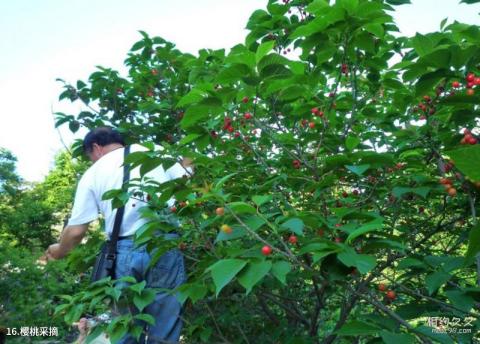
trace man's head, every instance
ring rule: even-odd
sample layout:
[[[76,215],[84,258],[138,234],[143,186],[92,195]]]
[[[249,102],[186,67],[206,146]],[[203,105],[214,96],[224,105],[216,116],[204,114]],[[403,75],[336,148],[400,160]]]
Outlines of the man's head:
[[[124,141],[122,137],[118,131],[109,127],[100,127],[90,131],[85,137],[83,143],[83,147],[84,151],[91,161],[92,160],[94,162],[101,158],[102,156],[115,149],[125,145]]]

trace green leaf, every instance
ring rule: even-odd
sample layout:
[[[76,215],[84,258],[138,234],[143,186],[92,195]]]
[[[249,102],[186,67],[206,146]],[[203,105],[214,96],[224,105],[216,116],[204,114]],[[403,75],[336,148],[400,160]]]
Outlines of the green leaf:
[[[433,328],[426,326],[421,325],[423,326],[419,326],[414,329],[415,332],[418,332],[428,337],[433,339],[437,342],[444,344],[454,344],[454,341],[445,333],[435,332]]]
[[[303,236],[303,232],[304,224],[302,220],[298,218],[292,218],[281,224],[280,228],[282,228],[290,231],[299,235]]]
[[[291,265],[289,262],[285,261],[278,261],[273,264],[271,271],[274,276],[283,284],[286,285],[286,276],[291,270]]]
[[[257,48],[256,55],[256,63],[258,64],[260,60],[270,52],[273,48],[275,44],[275,41],[271,40],[273,41],[268,41],[263,43]]]
[[[115,326],[113,330],[110,334],[110,340],[112,343],[116,343],[123,337],[128,333],[128,326],[127,326],[124,324],[117,324],[119,325]]]
[[[337,0],[336,3],[337,4],[344,8],[350,15],[354,14],[356,9],[357,9],[359,1],[357,0]]]
[[[180,145],[185,145],[193,141],[199,137],[201,136],[201,134],[195,133],[191,133],[181,139],[179,142]]]
[[[431,52],[433,51],[434,45],[433,47],[433,42],[428,37],[423,35],[419,33],[417,33],[411,40],[413,47],[420,57],[426,55]]]
[[[374,53],[375,51],[375,46],[374,37],[368,33],[364,31],[362,31],[355,36],[353,41],[353,45],[358,47],[363,50],[370,53]]]
[[[375,219],[373,221],[363,225],[349,234],[347,238],[347,243],[351,243],[354,240],[359,236],[372,231],[378,230],[383,228],[383,219]]]
[[[479,3],[480,3],[480,0],[461,0],[460,3],[472,4]]]
[[[245,213],[254,214],[256,213],[256,209],[252,206],[244,202],[233,202],[226,205],[228,207],[234,212],[237,214],[241,214]]]
[[[403,194],[411,192],[421,196],[421,197],[426,198],[428,194],[432,188],[428,187],[408,188],[410,187],[396,187],[394,188],[393,188],[392,192],[394,196],[400,198]]]
[[[256,195],[252,197],[253,202],[259,206],[260,206],[265,203],[270,202],[273,198],[273,196],[271,195]]]
[[[419,79],[415,86],[415,94],[417,97],[422,96],[431,92],[431,91],[445,76],[444,70],[440,70],[435,72],[423,74]]]
[[[356,320],[352,320],[342,326],[339,330],[335,331],[338,335],[345,336],[351,336],[370,335],[377,334],[380,330],[380,328],[371,324],[362,321]]]
[[[155,292],[149,289],[143,290],[140,295],[135,295],[133,299],[133,302],[140,312],[142,312],[145,307],[146,307],[154,301],[155,297]]]
[[[305,11],[311,13],[315,14],[319,13],[324,10],[324,9],[329,7],[327,0],[315,0],[309,4],[305,9]]]
[[[461,291],[457,290],[454,290],[450,291],[446,291],[445,293],[452,305],[465,311],[465,312],[469,312],[472,308],[474,304],[475,300],[472,297],[465,293]]]
[[[288,38],[293,39],[300,37],[307,37],[311,35],[324,30],[329,26],[339,21],[344,19],[345,15],[345,10],[339,7],[326,7],[320,12],[318,17],[307,23],[309,24],[299,26]]]
[[[352,172],[359,176],[362,176],[364,172],[366,172],[370,167],[369,163],[364,165],[359,165],[355,166],[351,165],[346,165],[344,166]]]
[[[134,316],[134,319],[142,320],[146,322],[151,325],[155,325],[155,319],[152,315],[143,313],[144,314],[138,314]]]
[[[237,174],[239,172],[236,172],[229,174],[223,177],[215,184],[214,189],[215,191],[219,191],[222,185],[229,179],[233,176]]]
[[[467,252],[465,256],[465,266],[467,266],[471,264],[480,250],[480,224],[478,224],[470,230],[468,243],[468,247]]]
[[[407,258],[402,259],[399,263],[397,267],[399,269],[407,269],[413,267],[420,267],[425,268],[427,267],[425,263],[417,259],[411,257],[407,257]]]
[[[430,296],[434,292],[444,284],[451,278],[451,275],[442,271],[437,271],[433,273],[426,276],[425,280],[429,294]]]
[[[64,317],[65,322],[69,324],[71,324],[74,322],[78,321],[84,310],[84,304],[78,304],[76,305],[70,309],[70,311],[66,313],[66,314]]]
[[[219,293],[244,267],[247,263],[246,261],[238,259],[224,259],[215,263],[206,269],[206,271],[210,271],[216,287],[216,296],[218,297]]]
[[[380,24],[368,24],[364,26],[365,30],[371,33],[380,38],[382,38],[384,35],[384,29],[382,25]]]
[[[396,344],[400,343],[405,344],[415,344],[416,340],[414,336],[409,334],[402,334],[390,332],[384,330],[380,332],[380,334],[385,344]]]
[[[182,285],[178,288],[179,297],[178,295],[179,303],[183,304],[189,297],[192,301],[192,303],[196,303],[199,300],[204,298],[208,291],[207,287],[205,285],[194,283],[186,283]]]
[[[141,293],[144,289],[146,285],[146,281],[142,281],[142,282],[129,286],[129,289],[134,291],[138,294],[142,294]]]
[[[204,99],[204,98],[208,96],[208,93],[202,90],[198,89],[192,89],[192,90],[180,99],[176,106],[176,108],[185,107],[183,106],[189,105],[193,103],[197,103]]]
[[[250,262],[244,270],[239,274],[238,279],[239,283],[246,289],[246,294],[249,294],[252,289],[257,283],[263,279],[265,275],[269,272],[272,266],[272,262],[267,260],[257,262]]]
[[[208,117],[211,110],[211,106],[205,105],[196,105],[189,107],[186,111],[180,123],[180,125],[182,129],[186,129],[189,127],[194,125],[200,121]]]
[[[220,71],[220,72],[217,77],[216,81],[219,83],[233,83],[242,80],[243,77],[250,74],[251,70],[247,65],[243,64],[234,64],[236,65],[229,66]]]
[[[346,251],[337,254],[338,259],[345,265],[350,267],[354,266],[358,269],[360,273],[365,274],[371,270],[376,266],[376,260],[374,256],[367,255],[363,254],[357,254],[352,248],[347,248]]]
[[[349,151],[351,151],[358,146],[358,145],[361,141],[359,137],[355,136],[348,136],[346,140],[346,146]]]
[[[115,287],[110,287],[112,288],[108,288],[105,293],[108,295],[112,296],[112,298],[116,301],[118,301],[121,295],[121,290]]]
[[[480,145],[470,145],[470,146],[449,151],[446,154],[454,161],[455,167],[459,169],[463,173],[470,178],[475,181],[480,181]]]

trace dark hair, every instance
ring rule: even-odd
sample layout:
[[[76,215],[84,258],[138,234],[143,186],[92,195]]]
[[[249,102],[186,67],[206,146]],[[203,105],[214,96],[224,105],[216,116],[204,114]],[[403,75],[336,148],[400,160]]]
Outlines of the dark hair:
[[[105,146],[113,143],[117,143],[125,145],[124,139],[118,131],[112,128],[108,127],[100,127],[90,131],[85,137],[83,143],[83,148],[85,152],[91,152],[93,149],[93,144],[95,143],[101,146]]]

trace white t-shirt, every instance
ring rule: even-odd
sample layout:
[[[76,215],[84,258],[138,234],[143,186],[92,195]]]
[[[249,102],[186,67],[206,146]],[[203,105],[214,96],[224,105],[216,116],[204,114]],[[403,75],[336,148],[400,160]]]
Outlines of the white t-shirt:
[[[112,151],[103,156],[98,160],[84,173],[79,182],[75,196],[74,204],[71,217],[67,225],[74,225],[87,224],[97,219],[100,213],[104,216],[107,235],[110,236],[113,228],[116,210],[112,211],[112,206],[111,199],[107,200],[102,200],[102,195],[107,191],[115,189],[120,189],[123,181],[123,172],[124,148],[120,148]],[[136,199],[130,199],[125,205],[124,214],[119,236],[126,236],[134,234],[136,230],[148,221],[140,216],[139,209],[146,205],[145,203]],[[180,163],[177,163],[165,171],[162,165],[147,173],[143,178],[151,178],[157,182],[161,183],[181,177],[188,174]],[[129,152],[144,151],[148,151],[148,149],[138,144],[132,144]],[[130,179],[140,178],[139,166],[130,171]],[[168,206],[172,206],[176,200],[173,197],[168,200]],[[191,173],[192,169],[188,166],[187,170]]]

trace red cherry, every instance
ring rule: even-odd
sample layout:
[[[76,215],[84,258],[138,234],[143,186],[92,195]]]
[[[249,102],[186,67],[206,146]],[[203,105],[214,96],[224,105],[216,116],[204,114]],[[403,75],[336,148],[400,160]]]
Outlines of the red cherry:
[[[386,289],[386,285],[382,283],[381,282],[378,286],[378,290],[382,292],[384,292]]]
[[[475,93],[473,89],[467,89],[466,94],[469,96],[475,95],[473,94]]]
[[[440,183],[444,185],[451,184],[452,182],[447,178],[441,178],[440,181]]]
[[[469,82],[473,82],[475,78],[475,75],[473,73],[469,73],[466,77],[466,81]]]
[[[263,245],[261,252],[262,250],[262,254],[266,256],[270,255],[272,251],[271,247],[270,247],[266,245],[264,247]]]
[[[176,212],[177,210],[178,209],[174,206],[170,207],[170,209],[171,212]]]
[[[346,198],[348,197],[348,193],[345,191],[343,191],[342,195],[345,199]]]
[[[476,85],[480,85],[480,77],[475,77],[474,80],[474,84]]]
[[[154,96],[154,92],[150,90],[147,92],[147,96],[152,97]]]
[[[430,102],[431,100],[430,96],[426,95],[424,97],[423,95],[423,99],[427,102]]]
[[[183,201],[179,203],[180,207],[185,207],[187,205],[186,202]]]
[[[319,111],[320,110],[316,107],[315,107],[311,109],[311,112],[316,115]]]
[[[467,142],[469,144],[473,145],[477,143],[477,142],[476,138],[472,137],[468,139]]]
[[[245,96],[244,98],[243,96],[242,102],[244,103],[248,103],[249,99],[249,98]]]
[[[395,300],[396,296],[395,292],[391,290],[389,290],[388,292],[387,290],[386,297],[391,300]]]
[[[296,244],[297,242],[297,237],[295,235],[291,235],[288,239],[288,241],[292,244]]]
[[[152,69],[151,71],[152,75],[156,76],[157,74],[158,76],[158,70],[156,69]]]
[[[236,131],[234,135],[236,138],[240,136],[240,134],[237,130],[237,133]]]
[[[293,167],[297,169],[299,169],[301,164],[301,162],[299,160],[295,160],[291,163],[293,163]]]
[[[452,87],[455,88],[459,88],[460,87],[460,83],[457,81],[453,81],[452,83]]]
[[[228,126],[230,127],[227,127],[227,131],[231,133],[232,131],[233,133],[234,129],[232,126]]]
[[[244,118],[248,120],[252,118],[252,115],[249,113],[245,113],[244,116]]]
[[[353,190],[353,195],[358,196],[359,195],[359,191],[357,190]]]
[[[336,237],[335,240],[335,242],[340,243],[344,240],[343,239],[339,237]]]
[[[474,84],[475,86],[474,81],[470,81],[472,82],[468,82],[466,86],[468,89],[473,88]]]
[[[312,130],[315,126],[315,123],[313,122],[309,122],[309,126]]]

